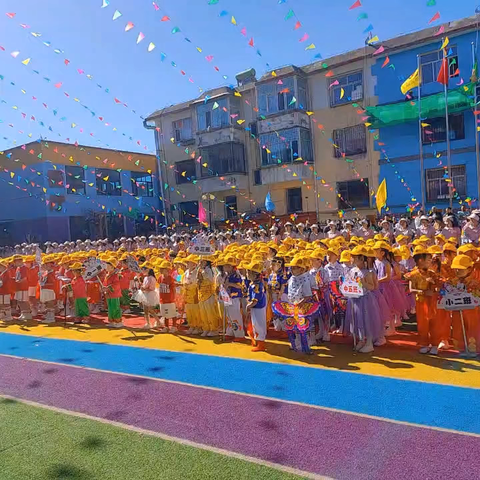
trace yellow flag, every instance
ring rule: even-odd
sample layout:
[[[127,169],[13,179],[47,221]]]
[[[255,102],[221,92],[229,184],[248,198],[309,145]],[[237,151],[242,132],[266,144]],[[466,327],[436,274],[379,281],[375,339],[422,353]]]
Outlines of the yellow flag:
[[[401,91],[404,96],[408,91],[409,91],[414,88],[419,86],[420,82],[419,69],[417,68],[413,73],[401,86]]]
[[[382,208],[386,206],[387,198],[387,192],[386,179],[384,179],[379,186],[376,195],[376,204],[378,212],[380,213]]]

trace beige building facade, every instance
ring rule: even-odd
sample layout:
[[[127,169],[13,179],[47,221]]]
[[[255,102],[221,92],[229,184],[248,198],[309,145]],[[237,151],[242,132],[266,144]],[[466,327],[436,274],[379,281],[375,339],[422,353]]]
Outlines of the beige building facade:
[[[154,112],[146,119],[146,125],[154,129],[162,173],[166,208],[169,219],[189,227],[197,222],[199,200],[205,209],[210,224],[235,222],[240,218],[255,218],[265,211],[265,196],[270,193],[277,217],[287,217],[293,214],[302,219],[307,217],[312,221],[337,217],[339,209],[347,217],[373,214],[372,193],[378,187],[379,153],[374,151],[373,136],[365,125],[360,108],[377,103],[374,94],[375,81],[371,76],[372,48],[367,46],[362,49],[303,67],[288,66],[268,73],[257,79],[253,69],[238,75],[236,88],[223,87],[203,93],[200,98]]]

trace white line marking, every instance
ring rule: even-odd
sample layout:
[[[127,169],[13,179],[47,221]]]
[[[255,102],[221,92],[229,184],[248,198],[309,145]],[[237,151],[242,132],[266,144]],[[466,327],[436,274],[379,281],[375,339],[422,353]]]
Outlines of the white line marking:
[[[0,394],[0,398],[12,400],[30,406],[44,409],[59,413],[84,419],[96,421],[105,424],[125,429],[134,432],[158,438],[164,440],[178,443],[182,445],[199,449],[210,451],[214,453],[256,464],[311,479],[318,480],[333,480],[332,478],[315,474],[290,467],[249,456],[207,445],[171,436],[157,432],[114,421],[108,420],[102,418],[47,405],[6,395]]]

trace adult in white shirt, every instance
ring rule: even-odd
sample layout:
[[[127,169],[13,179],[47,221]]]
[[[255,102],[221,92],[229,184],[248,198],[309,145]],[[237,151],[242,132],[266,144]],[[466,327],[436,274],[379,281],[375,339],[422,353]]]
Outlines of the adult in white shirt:
[[[472,243],[478,245],[480,237],[480,217],[473,213],[468,216],[468,220],[467,224],[463,227],[462,232],[462,243]]]
[[[379,233],[390,242],[392,242],[394,238],[393,228],[392,227],[391,223],[387,220],[383,220],[380,224],[382,229]]]
[[[409,237],[410,240],[414,233],[410,227],[409,229],[408,221],[406,218],[402,217],[403,218],[400,218],[397,226],[395,230],[395,234],[396,236],[403,235]]]
[[[338,230],[337,225],[337,223],[333,221],[328,222],[329,230],[327,234],[327,237],[328,239],[332,239],[342,236],[342,232]]]
[[[285,231],[283,235],[283,239],[289,238],[293,238],[293,239],[297,238],[297,234],[293,231],[293,225],[291,222],[287,222],[284,226],[285,227]]]
[[[424,215],[420,217],[421,223],[419,227],[417,228],[416,233],[416,237],[418,238],[425,235],[426,236],[432,239],[434,238],[435,234],[435,230],[431,224],[429,218],[425,215]]]
[[[254,236],[254,232],[252,229],[248,229],[246,232],[246,236],[245,241],[246,244],[250,244],[254,242],[255,242]]]
[[[442,233],[448,241],[449,237],[450,238],[454,237],[457,241],[457,245],[461,244],[460,243],[461,235],[461,230],[458,226],[454,226],[455,224],[455,220],[453,216],[445,216],[444,218],[445,226],[442,232]]]
[[[305,226],[303,223],[299,223],[298,225],[297,223],[297,238],[306,241],[308,241],[308,234],[305,230]]]
[[[265,242],[265,243],[269,241],[267,234],[267,233],[263,227],[261,229],[260,227],[258,231],[259,239],[257,239],[261,242]]]
[[[318,224],[313,224],[311,227],[311,232],[309,236],[309,241],[312,242],[319,240],[324,238],[324,234],[320,232]]]
[[[370,228],[370,222],[366,219],[362,219],[360,223],[361,225],[360,229],[358,230],[357,235],[358,236],[367,240],[374,237],[374,233]]]
[[[342,230],[342,234],[347,241],[350,241],[351,237],[356,235],[353,229],[353,223],[351,220],[347,220],[344,225],[345,225],[345,228]]]
[[[273,225],[270,229],[270,240],[278,244],[281,242],[282,238],[283,237],[279,234],[279,230],[277,226]]]

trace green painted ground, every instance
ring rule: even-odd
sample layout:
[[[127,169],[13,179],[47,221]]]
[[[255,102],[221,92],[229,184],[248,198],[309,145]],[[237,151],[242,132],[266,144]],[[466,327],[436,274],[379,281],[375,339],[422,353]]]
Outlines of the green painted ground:
[[[229,457],[144,435],[101,423],[22,404],[8,399],[0,399],[0,480],[92,480],[209,479],[245,479],[292,480],[300,477]]]

